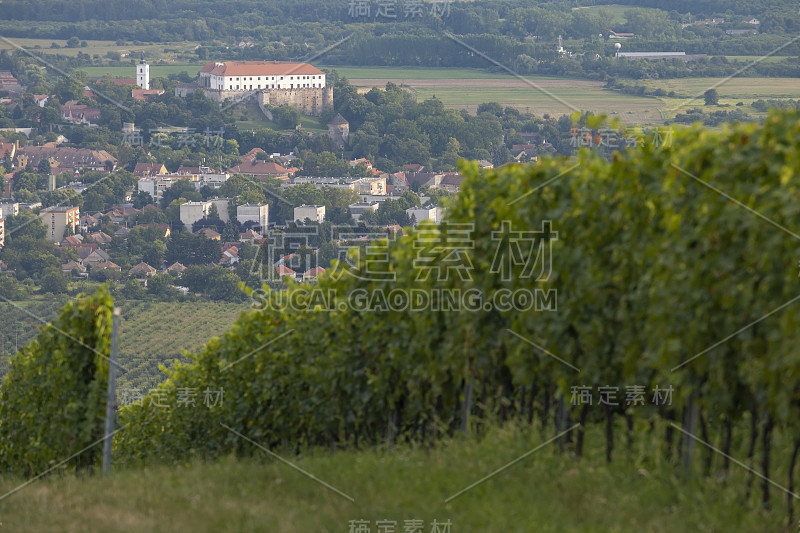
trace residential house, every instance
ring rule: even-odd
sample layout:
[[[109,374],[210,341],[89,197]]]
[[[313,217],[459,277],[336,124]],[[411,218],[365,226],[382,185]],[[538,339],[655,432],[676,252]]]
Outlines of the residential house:
[[[327,270],[322,267],[314,267],[307,270],[303,275],[302,280],[306,281],[318,278],[318,277]]]
[[[115,237],[127,238],[128,234],[132,231],[127,227],[122,226],[124,227],[120,227],[116,232],[115,230]]]
[[[97,226],[100,222],[100,220],[92,215],[86,214],[80,218],[80,226],[81,232],[87,232],[91,228]]]
[[[457,173],[447,173],[444,177],[440,183],[439,188],[446,191],[451,192],[459,192],[461,186],[465,178]]]
[[[260,180],[265,180],[269,178],[289,179],[289,172],[285,167],[273,162],[257,160],[253,160],[249,162],[244,162],[227,170],[229,174],[242,174],[249,175]]]
[[[0,90],[8,91],[14,93],[21,93],[23,89],[22,86],[12,73],[8,70],[0,70]]]
[[[180,277],[186,269],[184,265],[179,262],[175,262],[166,269],[166,273],[175,274]]]
[[[61,242],[61,246],[67,246],[76,247],[82,243],[82,235],[75,235],[73,236],[68,236],[64,238]]]
[[[246,232],[240,234],[240,242],[247,242],[252,244],[254,241],[262,238],[263,236],[249,228]]]
[[[75,261],[71,260],[66,263],[62,265],[61,270],[63,274],[67,275],[71,275],[76,270],[79,274],[83,274],[86,272],[86,268],[82,265]]]
[[[108,244],[112,242],[113,238],[107,234],[101,231],[97,231],[99,232],[90,233],[86,235],[87,240],[90,240],[99,244]]]
[[[159,96],[164,94],[164,90],[154,89],[132,89],[132,98],[138,100],[142,101],[154,96]]]
[[[297,275],[296,271],[289,268],[282,264],[276,267],[276,273],[279,278],[283,278],[288,277],[292,279],[296,279]]]
[[[166,239],[170,237],[171,233],[171,229],[169,224],[163,223],[158,223],[154,224],[141,224],[136,227],[147,228],[156,228],[158,231],[157,235],[161,238]]]
[[[95,125],[99,123],[101,113],[100,108],[96,108],[81,104],[78,104],[76,100],[71,100],[61,106],[62,120],[75,124],[86,124]]]
[[[44,108],[50,97],[49,95],[34,95],[34,100],[37,105],[42,108]]]
[[[98,263],[91,267],[93,271],[106,270],[111,270],[121,272],[121,267],[109,260],[104,262]]]
[[[217,241],[221,240],[221,234],[210,228],[205,227],[201,229],[196,232],[197,235],[202,235],[206,238],[212,240],[217,240]]]
[[[82,262],[88,258],[91,254],[93,252],[99,248],[99,245],[95,243],[82,243],[74,247],[77,253],[80,261]]]
[[[140,262],[140,263],[131,268],[129,272],[130,275],[135,277],[142,278],[149,277],[154,275],[158,272],[155,268],[144,262]]]
[[[163,175],[168,173],[167,168],[163,164],[159,163],[154,163],[140,162],[136,164],[133,173],[134,175],[140,177],[146,177],[150,176]]]
[[[226,250],[222,252],[222,255],[219,264],[225,266],[229,266],[234,265],[239,262],[239,256],[238,254],[239,250],[237,246],[232,246]]]
[[[85,259],[83,259],[81,263],[85,266],[93,268],[99,264],[109,262],[111,259],[109,255],[103,250],[99,248],[95,248]]]

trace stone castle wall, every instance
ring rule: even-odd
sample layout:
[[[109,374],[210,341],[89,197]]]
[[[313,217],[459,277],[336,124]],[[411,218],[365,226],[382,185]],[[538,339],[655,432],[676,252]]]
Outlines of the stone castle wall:
[[[272,106],[276,107],[286,105],[294,108],[306,115],[317,116],[324,111],[333,107],[333,97],[331,88],[326,87],[323,88],[275,89],[260,91],[257,97],[260,106]]]
[[[203,91],[206,96],[218,104],[222,104],[225,100],[229,100],[237,105],[243,105],[254,98],[261,109],[267,106],[272,106],[276,107],[286,105],[296,109],[305,115],[318,116],[324,111],[333,108],[333,91],[331,87],[318,88],[275,89],[259,90],[230,90],[218,91],[185,84],[175,89],[176,96],[184,97],[197,90]]]

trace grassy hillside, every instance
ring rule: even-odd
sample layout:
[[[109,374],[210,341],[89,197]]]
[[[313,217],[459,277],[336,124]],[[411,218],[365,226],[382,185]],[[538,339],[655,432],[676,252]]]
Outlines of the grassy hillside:
[[[118,388],[141,388],[149,390],[165,377],[158,369],[159,363],[170,362],[180,357],[182,350],[197,350],[212,337],[228,330],[241,312],[247,309],[247,305],[206,301],[186,303],[174,302],[122,302],[122,318],[120,334],[120,363],[129,370],[118,376]],[[8,359],[18,347],[22,347],[35,337],[42,322],[52,320],[66,300],[51,299],[33,299],[15,303],[0,302],[0,375],[5,374],[8,367]]]
[[[422,520],[424,533],[432,531],[433,520],[452,523],[449,533],[483,532],[612,532],[759,531],[764,533],[787,531],[784,497],[773,494],[774,510],[763,510],[757,505],[758,489],[747,502],[739,488],[746,471],[733,465],[729,485],[716,478],[687,477],[672,465],[642,466],[635,453],[609,467],[602,461],[599,434],[590,434],[588,456],[580,463],[570,453],[558,454],[558,442],[546,445],[481,484],[446,503],[450,497],[553,437],[534,431],[504,430],[491,431],[482,441],[449,440],[430,450],[400,446],[390,450],[319,452],[299,456],[283,451],[281,457],[344,494],[340,494],[244,441],[242,445],[257,452],[250,459],[227,458],[212,464],[189,463],[171,467],[117,467],[107,479],[51,476],[1,500],[3,528],[12,531],[63,532],[265,532],[348,532],[351,520],[367,520],[373,533],[379,520],[396,521],[398,532],[404,531],[404,520]],[[661,445],[662,431],[636,442],[643,447]],[[0,478],[0,494],[12,490],[20,480]],[[618,458],[626,457],[622,446]]]

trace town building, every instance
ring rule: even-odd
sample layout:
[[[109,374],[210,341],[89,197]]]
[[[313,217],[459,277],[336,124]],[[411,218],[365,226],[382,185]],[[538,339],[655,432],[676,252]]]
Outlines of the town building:
[[[197,202],[187,202],[180,205],[180,219],[187,229],[191,229],[191,226],[196,222],[205,218],[209,215],[212,203],[209,201],[201,201]]]
[[[8,70],[0,70],[0,90],[8,91],[12,93],[22,93],[22,86],[12,73]]]
[[[325,216],[325,205],[300,205],[302,206],[295,207],[293,213],[295,222],[296,221],[304,222],[307,218],[312,222],[323,223]]]
[[[20,204],[17,202],[8,201],[0,202],[0,209],[4,217],[14,216],[18,216],[20,207]]]
[[[260,180],[265,180],[269,178],[279,178],[281,179],[289,177],[289,171],[285,167],[273,162],[254,159],[251,161],[245,162],[228,169],[229,174],[242,174],[249,175]]]
[[[268,227],[268,222],[269,204],[243,204],[238,206],[236,215],[237,221],[241,224],[243,224],[250,221],[255,222],[256,226],[262,229],[262,231]]]
[[[377,202],[372,202],[368,203],[364,202],[355,203],[348,206],[352,217],[354,221],[359,222],[364,213],[369,212],[376,212],[380,204]]]
[[[168,174],[167,168],[163,164],[159,163],[138,162],[135,167],[133,172],[134,176],[143,177]]]
[[[166,91],[159,89],[132,89],[131,94],[133,99],[142,101],[146,100],[150,97],[163,95]]]
[[[415,207],[407,209],[406,213],[415,226],[424,221],[429,221],[438,224],[444,219],[444,212],[443,208],[436,206],[431,206],[429,207]]]
[[[76,100],[70,100],[61,106],[61,110],[62,120],[75,124],[84,124],[95,125],[99,123],[100,119],[100,108],[92,107],[82,104],[78,104]]]
[[[73,172],[79,170],[90,170],[104,172],[111,172],[116,168],[117,160],[105,150],[94,150],[83,148],[43,146],[25,146],[18,149],[16,162],[18,168],[24,168],[29,164],[37,168],[41,160],[46,159],[50,161],[52,172],[56,174],[69,171]]]
[[[212,198],[214,199],[207,200],[216,207],[218,217],[221,221],[226,223],[230,220],[228,207],[230,198]]]
[[[360,194],[377,195],[386,195],[386,177],[374,177],[370,178],[364,177],[366,178],[360,178],[353,182],[353,189]]]
[[[48,230],[47,235],[50,241],[61,242],[66,234],[69,227],[69,233],[74,233],[79,224],[80,215],[79,208],[75,206],[55,206],[42,209],[39,214]]]
[[[193,181],[191,176],[179,176],[162,175],[158,176],[144,177],[138,180],[137,186],[137,190],[141,192],[148,192],[155,202],[160,202],[164,192],[180,179],[185,179]]]

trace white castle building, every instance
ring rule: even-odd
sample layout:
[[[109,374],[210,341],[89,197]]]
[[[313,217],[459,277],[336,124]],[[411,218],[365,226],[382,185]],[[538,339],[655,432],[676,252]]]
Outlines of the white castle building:
[[[326,86],[326,73],[307,63],[302,63],[271,61],[231,61],[229,62],[207,62],[201,70],[196,83],[178,85],[175,90],[177,96],[185,96],[197,90],[202,90],[206,96],[219,103],[229,99],[241,102],[253,96],[261,107],[289,105],[308,115],[318,115],[324,110],[333,107],[333,96],[332,89]]]

